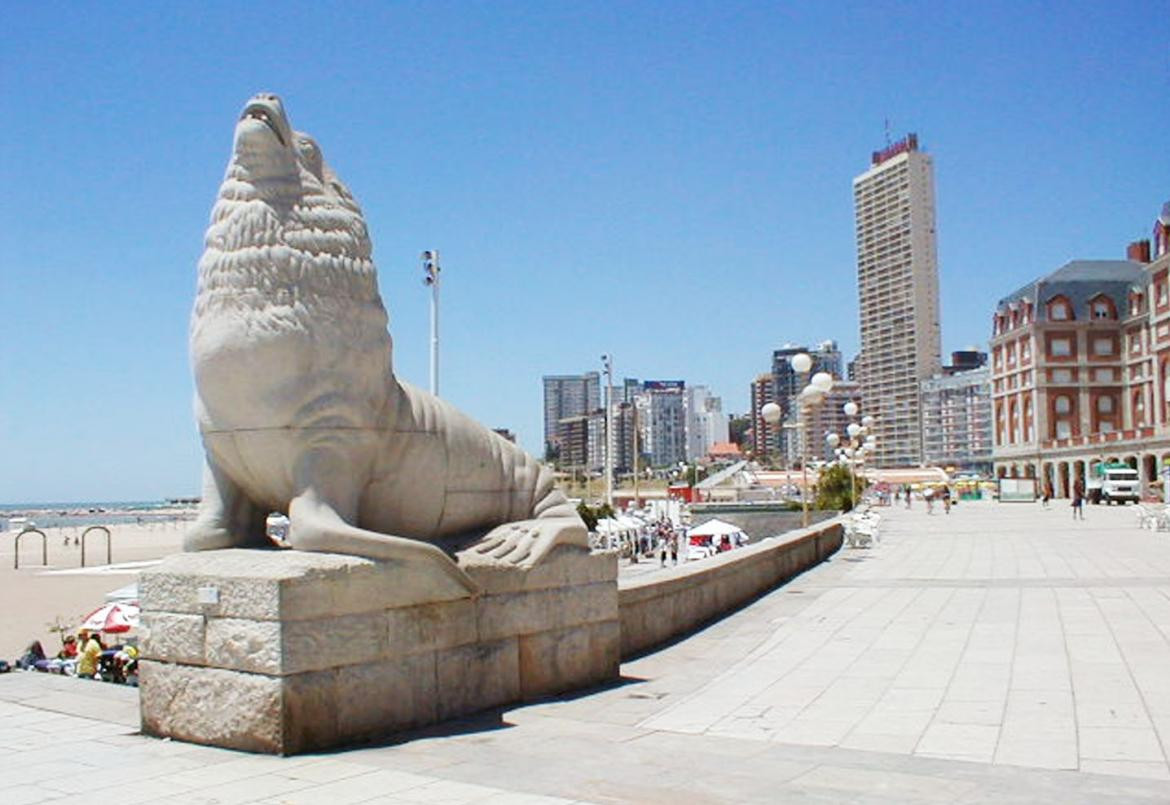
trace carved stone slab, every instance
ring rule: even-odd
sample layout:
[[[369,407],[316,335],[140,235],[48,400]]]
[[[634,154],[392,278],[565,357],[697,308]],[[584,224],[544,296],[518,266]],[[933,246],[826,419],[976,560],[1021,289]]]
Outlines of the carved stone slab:
[[[239,549],[175,555],[142,575],[140,586],[144,631],[140,677],[143,732],[248,751],[287,754],[323,749],[376,737],[497,706],[603,682],[617,677],[620,646],[616,555],[558,548],[536,569],[505,568],[494,564],[464,566],[483,592],[472,598],[457,582],[437,583],[435,574],[410,575],[400,564],[343,555]]]

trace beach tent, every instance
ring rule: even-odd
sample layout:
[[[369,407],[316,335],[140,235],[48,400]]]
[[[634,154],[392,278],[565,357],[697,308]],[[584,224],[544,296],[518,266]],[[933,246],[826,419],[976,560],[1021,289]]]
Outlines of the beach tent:
[[[725,521],[715,518],[692,528],[687,531],[687,536],[717,536],[732,535],[743,532],[741,528]]]

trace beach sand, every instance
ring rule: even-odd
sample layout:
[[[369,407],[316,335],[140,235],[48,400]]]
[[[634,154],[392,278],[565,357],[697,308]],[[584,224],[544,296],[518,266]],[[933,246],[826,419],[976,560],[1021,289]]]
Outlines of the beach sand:
[[[81,618],[106,602],[105,594],[135,582],[141,567],[135,563],[154,561],[181,550],[182,534],[189,523],[178,520],[172,522],[110,525],[112,565],[106,565],[106,541],[103,532],[91,532],[87,538],[86,551],[87,568],[80,570],[81,548],[74,541],[84,528],[72,526],[43,529],[47,536],[48,568],[42,565],[41,538],[36,533],[23,535],[20,546],[20,569],[14,569],[14,531],[0,532],[0,658],[12,663],[33,640],[40,640],[47,655],[53,656],[61,648],[61,637],[50,630],[56,622],[68,627],[67,632],[76,634]],[[66,536],[71,538],[68,548],[63,544]]]

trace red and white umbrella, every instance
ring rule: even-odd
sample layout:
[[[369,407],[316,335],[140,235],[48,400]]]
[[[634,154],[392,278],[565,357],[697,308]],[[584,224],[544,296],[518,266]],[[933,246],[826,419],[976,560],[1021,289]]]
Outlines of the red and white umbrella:
[[[101,606],[85,617],[79,628],[90,631],[96,631],[112,633],[125,632],[139,626],[139,606],[135,603],[115,602]]]

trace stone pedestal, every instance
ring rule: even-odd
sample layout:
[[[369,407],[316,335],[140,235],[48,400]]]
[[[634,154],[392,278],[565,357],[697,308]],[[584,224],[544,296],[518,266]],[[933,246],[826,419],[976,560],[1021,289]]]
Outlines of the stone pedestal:
[[[618,676],[620,640],[616,555],[561,548],[533,571],[488,565],[464,567],[483,591],[473,598],[449,581],[398,564],[333,554],[239,549],[175,555],[142,574],[140,588],[144,632],[140,668],[142,727],[145,733],[249,751],[285,754],[324,749],[469,714],[483,709],[603,682]]]

